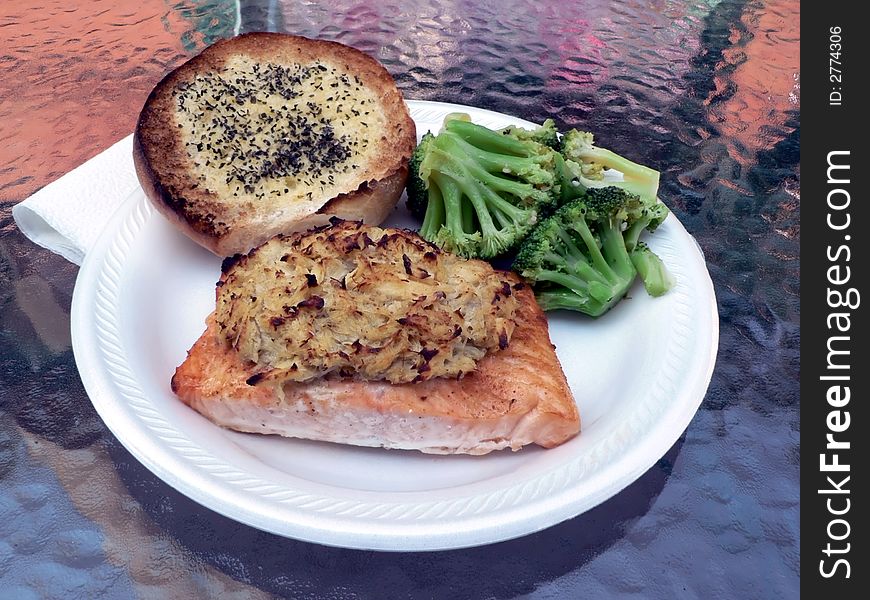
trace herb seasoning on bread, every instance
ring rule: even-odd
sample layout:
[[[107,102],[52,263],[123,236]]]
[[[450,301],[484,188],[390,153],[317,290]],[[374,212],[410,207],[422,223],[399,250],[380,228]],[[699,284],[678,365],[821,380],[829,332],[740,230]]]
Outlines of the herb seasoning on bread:
[[[378,225],[396,204],[404,188],[408,161],[416,142],[415,126],[392,78],[380,64],[363,53],[341,44],[276,33],[251,33],[216,43],[165,77],[151,93],[139,117],[134,139],[134,162],[141,185],[154,205],[186,234],[221,257],[248,251],[276,234],[299,231],[327,223],[331,215]]]

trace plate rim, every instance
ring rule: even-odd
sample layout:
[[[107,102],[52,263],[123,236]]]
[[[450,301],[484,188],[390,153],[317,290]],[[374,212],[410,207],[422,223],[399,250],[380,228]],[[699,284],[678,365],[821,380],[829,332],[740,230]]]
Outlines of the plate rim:
[[[169,467],[177,465],[178,457],[167,456],[164,448],[155,448],[153,442],[128,434],[130,425],[136,426],[121,403],[112,402],[120,388],[129,403],[136,381],[120,380],[105,361],[99,360],[102,346],[94,341],[95,328],[98,341],[101,327],[104,335],[106,323],[99,320],[100,293],[105,301],[106,272],[121,274],[124,262],[110,252],[120,235],[133,236],[155,213],[138,187],[118,208],[85,258],[76,280],[71,308],[71,330],[73,350],[79,372],[89,398],[106,425],[131,454],[157,476],[177,490],[197,502],[227,517],[269,532],[306,541],[349,548],[403,551],[455,549],[497,542],[529,534],[576,516],[618,493],[650,468],[684,432],[702,402],[712,376],[718,349],[719,322],[715,291],[700,248],[673,214],[669,215],[669,225],[677,227],[677,233],[689,237],[697,250],[702,274],[700,296],[709,300],[710,338],[704,369],[691,381],[690,390],[680,393],[685,409],[670,417],[666,436],[648,436],[642,455],[636,450],[621,457],[618,463],[634,457],[630,468],[623,469],[618,477],[603,487],[593,488],[597,493],[571,497],[576,490],[567,484],[547,498],[535,497],[534,511],[523,518],[505,521],[479,510],[462,518],[464,529],[459,533],[439,522],[438,531],[432,531],[432,525],[405,521],[398,530],[371,526],[371,521],[354,528],[354,522],[324,513],[300,512],[309,518],[293,521],[266,516],[233,494],[231,503],[226,501],[226,492],[199,469],[183,469],[181,473]],[[526,125],[530,122],[497,112],[451,103],[407,100],[411,112],[439,114],[464,110],[485,118]],[[390,503],[378,502],[385,508],[375,512],[381,524],[389,523]],[[487,499],[471,496],[481,508],[492,502],[492,492],[487,492]],[[317,498],[302,501],[299,505],[312,507],[317,512]],[[517,504],[507,511],[528,511],[528,504]],[[524,482],[538,481],[545,473]],[[550,472],[565,470],[564,464]]]

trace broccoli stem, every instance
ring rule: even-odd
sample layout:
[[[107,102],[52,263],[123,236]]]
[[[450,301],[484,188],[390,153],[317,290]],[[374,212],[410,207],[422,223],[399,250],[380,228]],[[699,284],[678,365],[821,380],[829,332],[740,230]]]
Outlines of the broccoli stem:
[[[581,196],[584,191],[583,187],[573,184],[574,176],[568,168],[564,158],[559,152],[554,154],[557,178],[560,183],[560,204],[562,205]]]
[[[462,192],[459,186],[453,181],[440,176],[440,174],[433,172],[432,177],[434,183],[442,192],[445,211],[444,225],[450,230],[460,234],[465,233],[463,226],[463,212]]]
[[[608,227],[604,228],[600,234],[603,252],[609,258],[608,265],[620,280],[633,279],[635,271],[628,252],[626,248],[622,234],[619,230],[618,224],[612,224]]]
[[[630,256],[625,247],[618,223],[611,223],[599,232],[600,248],[584,217],[581,215],[568,225],[579,235],[587,249],[589,261],[573,242],[568,232],[559,229],[558,237],[567,256],[563,259],[555,252],[547,252],[544,257],[555,269],[562,267],[565,272],[559,270],[545,269],[535,274],[535,282],[549,282],[572,290],[575,296],[587,298],[573,299],[567,293],[551,290],[539,290],[539,302],[544,310],[563,308],[582,311],[592,316],[601,316],[625,295],[634,279],[636,272]]]
[[[573,240],[567,232],[560,228],[557,231],[559,239],[565,246],[572,259],[576,261],[582,260],[583,262],[588,264],[579,248],[575,245]]]
[[[539,156],[528,157],[524,156],[514,156],[484,149],[469,142],[448,130],[448,132],[442,134],[435,140],[438,148],[456,156],[466,155],[474,160],[481,169],[489,173],[506,174],[515,174],[528,172],[530,169],[541,168],[537,162]],[[508,136],[503,136],[494,132],[489,132],[493,135],[509,139]],[[458,120],[451,123],[463,123]],[[523,143],[513,139],[514,143]]]
[[[599,302],[606,303],[612,299],[616,291],[612,285],[606,284],[596,280],[587,281],[580,276],[576,276],[557,271],[547,270],[543,270],[538,274],[537,279],[538,283],[544,281],[554,283],[563,286],[572,290],[576,293],[583,293],[587,294]]]
[[[579,311],[593,317],[598,317],[606,312],[621,299],[621,295],[614,294],[613,290],[605,289],[599,294],[584,294],[570,288],[543,290],[536,292],[536,298],[539,305],[544,311],[563,309]]]
[[[535,200],[540,200],[539,195],[546,197],[545,192],[541,192],[529,184],[502,177],[495,176],[488,172],[480,169],[475,164],[471,169],[473,175],[491,190],[497,192],[501,192],[509,194],[519,198],[525,198],[530,203]]]
[[[536,279],[539,282],[551,282],[565,287],[579,293],[580,292],[588,293],[590,288],[590,283],[579,277],[558,271],[550,270],[541,270]]]
[[[445,203],[441,191],[434,182],[430,182],[428,190],[428,205],[420,231],[421,236],[427,239],[434,239],[434,236],[445,222],[446,217],[445,212]]]
[[[474,223],[475,219],[474,212],[474,208],[469,202],[463,202],[461,206],[462,210],[462,222],[463,232],[468,233],[473,233],[476,229]]]
[[[519,209],[489,190],[481,186],[473,179],[466,175],[457,177],[451,171],[446,171],[442,174],[451,179],[472,205],[479,224],[482,237],[483,252],[486,257],[495,257],[506,249],[507,245],[502,236],[502,232],[493,219],[494,216],[499,222],[499,226],[503,228],[516,223],[506,221],[520,218]]]
[[[649,219],[639,219],[629,226],[623,234],[626,248],[630,251],[634,249],[639,241],[639,237],[650,221]]]
[[[521,157],[527,157],[531,155],[528,143],[467,121],[451,120],[445,126],[447,131],[455,134],[463,140],[476,147],[497,154],[506,154]]]
[[[471,204],[480,226],[480,243],[482,248],[481,256],[487,258],[494,257],[505,249],[505,245],[488,209],[486,203],[474,185],[468,185],[468,179],[446,169],[442,172],[433,171],[431,177],[443,191],[447,215],[446,228],[459,254],[473,256],[470,246],[474,237],[464,230],[464,217],[463,204]],[[463,202],[463,197],[467,198],[468,202]]]
[[[618,171],[623,174],[623,181],[616,184],[630,192],[645,197],[655,197],[658,191],[660,175],[658,171],[632,161],[606,149],[595,146],[591,146],[578,152],[578,157],[584,161],[600,164],[606,168]],[[615,185],[612,183],[606,183],[603,185]]]
[[[646,216],[637,220],[629,226],[627,230],[623,234],[625,241],[626,248],[630,251],[634,250],[638,243],[640,236],[650,223],[652,219],[651,216]]]
[[[562,309],[578,311],[583,312],[592,316],[599,316],[591,313],[603,314],[589,307],[590,299],[588,296],[578,294],[567,289],[565,290],[551,290],[541,291],[536,293],[536,299],[542,310],[547,311]]]
[[[548,262],[557,267],[561,267],[586,281],[597,281],[603,284],[611,283],[601,274],[593,268],[579,250],[569,240],[570,247],[565,247],[568,256],[564,257],[551,251],[544,254],[543,259]],[[561,237],[570,239],[568,235],[561,231],[559,233]]]
[[[530,214],[529,210],[525,208],[516,206],[487,187],[478,188],[482,191],[487,205],[491,211],[498,215],[500,222],[503,227],[510,226],[518,226],[529,220]]]
[[[585,220],[582,217],[571,224],[572,229],[578,233],[586,246],[594,267],[605,277],[610,281],[614,281],[618,278],[602,254],[598,245]]]
[[[652,296],[657,297],[662,295],[668,291],[673,287],[674,281],[661,259],[646,246],[642,245],[631,252],[630,256],[633,264],[643,281],[646,291]]]
[[[509,244],[508,238],[513,238],[516,228],[530,227],[534,222],[535,213],[526,208],[516,206],[488,187],[475,176],[476,170],[475,165],[466,162],[440,148],[433,150],[431,156],[438,166],[432,169],[430,177],[442,190],[447,214],[446,219],[448,229],[458,232],[470,232],[474,216],[480,230],[485,257],[493,257],[505,251]],[[463,195],[469,202],[461,203]],[[464,210],[463,203],[471,207]],[[448,198],[448,186],[451,191]],[[508,234],[508,228],[512,228]]]
[[[468,175],[463,165],[455,164],[454,166],[460,173],[456,173],[448,169],[438,172],[433,171],[432,176],[440,187],[448,186],[455,191],[456,215],[457,221],[448,223],[449,227],[454,228],[458,231],[463,231],[462,212],[459,203],[463,195],[470,201],[485,237],[489,231],[495,231],[491,213],[475,184],[469,185],[469,181],[474,181]],[[448,222],[450,216],[450,212],[448,208]]]
[[[464,165],[470,175],[492,191],[510,194],[518,198],[527,198],[530,202],[540,194],[545,196],[545,192],[541,192],[529,184],[495,175],[480,166],[476,162],[471,162]]]

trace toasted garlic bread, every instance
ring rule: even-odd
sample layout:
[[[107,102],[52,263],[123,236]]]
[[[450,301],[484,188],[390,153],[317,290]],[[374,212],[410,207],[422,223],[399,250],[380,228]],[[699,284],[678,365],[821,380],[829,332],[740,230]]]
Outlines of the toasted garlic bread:
[[[235,430],[377,447],[420,450],[424,452],[481,454],[508,447],[515,450],[532,443],[547,447],[558,445],[579,432],[579,415],[548,334],[547,320],[531,292],[514,274],[496,271],[483,261],[467,261],[439,251],[413,233],[338,222],[333,227],[272,240],[246,257],[228,262],[217,288],[218,308],[208,319],[206,329],[172,379],[172,388],[181,400],[214,422]],[[413,245],[433,254],[424,264],[410,260]],[[465,327],[479,330],[454,333],[455,325],[447,316],[456,311]],[[330,276],[332,266],[347,272],[339,278]],[[329,262],[330,251],[344,264],[343,268]],[[373,268],[378,276],[370,281],[363,274]],[[287,270],[274,266],[294,262]],[[388,260],[399,251],[398,261]]]
[[[279,233],[298,231],[328,222],[330,215],[380,224],[399,199],[407,176],[407,163],[416,142],[415,127],[393,79],[381,65],[363,53],[341,44],[276,33],[252,33],[216,43],[165,77],[151,93],[139,117],[134,138],[134,162],[141,185],[157,209],[191,238],[222,257],[245,252]]]

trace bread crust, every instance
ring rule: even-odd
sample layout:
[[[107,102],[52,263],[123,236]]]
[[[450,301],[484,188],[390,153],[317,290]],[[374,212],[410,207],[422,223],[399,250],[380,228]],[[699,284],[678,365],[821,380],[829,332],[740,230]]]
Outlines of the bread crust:
[[[416,143],[415,125],[391,76],[376,60],[359,51],[338,43],[278,33],[249,33],[218,42],[167,75],[151,92],[140,114],[134,135],[133,156],[136,172],[145,194],[159,212],[193,240],[222,257],[245,252],[277,234],[298,231],[327,222],[331,216],[377,224],[383,221],[400,198],[407,178],[407,164]],[[388,125],[374,137],[376,148],[372,151],[377,160],[372,160],[359,172],[354,185],[333,197],[312,198],[310,203],[272,214],[246,210],[244,218],[229,214],[221,198],[198,184],[190,173],[191,163],[177,129],[174,125],[173,90],[197,74],[220,69],[229,57],[242,55],[258,60],[282,63],[326,59],[359,77],[365,87],[375,93]]]
[[[207,319],[207,327],[173,377],[171,387],[181,400],[219,425],[241,431],[274,434],[359,445],[419,450],[428,453],[455,453],[482,454],[509,447],[515,450],[532,443],[548,448],[561,444],[577,434],[581,426],[577,408],[548,334],[548,324],[529,287],[516,291],[521,302],[520,317],[508,348],[483,357],[475,371],[460,379],[434,378],[424,382],[397,385],[379,381],[320,379],[304,383],[286,382],[279,391],[273,386],[247,384],[254,371],[253,365],[246,365],[221,338],[213,314]]]

